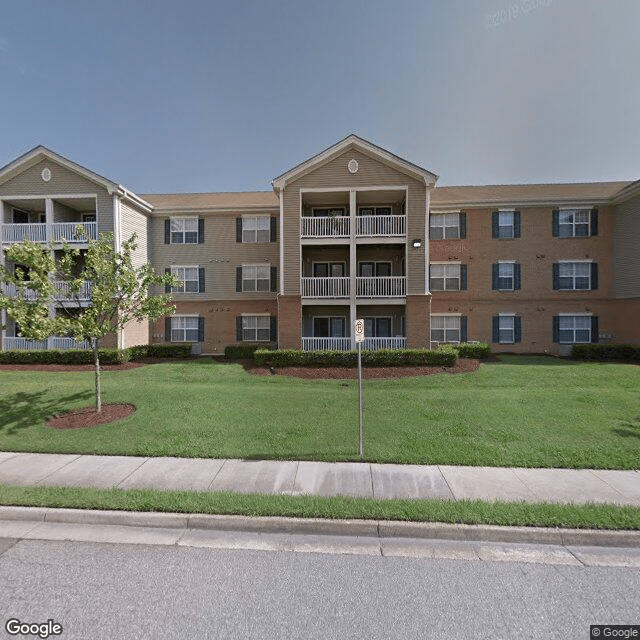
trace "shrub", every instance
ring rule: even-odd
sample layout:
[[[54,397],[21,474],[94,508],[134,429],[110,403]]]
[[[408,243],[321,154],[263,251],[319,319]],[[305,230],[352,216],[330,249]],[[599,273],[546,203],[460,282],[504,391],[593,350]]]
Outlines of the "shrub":
[[[491,350],[489,344],[481,342],[476,343],[462,343],[455,346],[459,357],[463,358],[486,359],[491,355]]]
[[[136,361],[151,358],[189,358],[191,355],[191,344],[187,343],[181,343],[179,344],[162,344],[140,345],[133,346],[126,349],[129,354],[131,360]]]
[[[31,351],[14,350],[10,351],[0,352],[0,364],[60,364],[65,365],[94,364],[93,351],[89,350],[53,350]],[[122,351],[117,349],[105,348],[107,349],[99,349],[99,355],[101,364],[120,364],[129,361],[129,355],[126,350]]]
[[[357,351],[330,350],[324,351],[274,350],[259,349],[254,352],[254,357],[257,364],[268,365],[275,367],[294,366],[337,366],[352,367],[357,365]],[[411,365],[434,366],[453,366],[456,361],[456,353],[452,350],[405,349],[397,350],[382,350],[373,351],[362,350],[362,366],[404,366]]]
[[[256,350],[269,350],[272,348],[266,345],[246,344],[236,344],[234,345],[230,345],[225,348],[224,354],[227,359],[253,359]]]
[[[621,344],[577,344],[572,345],[571,356],[575,359],[597,361],[606,361],[615,360],[636,361],[640,360],[640,346]]]

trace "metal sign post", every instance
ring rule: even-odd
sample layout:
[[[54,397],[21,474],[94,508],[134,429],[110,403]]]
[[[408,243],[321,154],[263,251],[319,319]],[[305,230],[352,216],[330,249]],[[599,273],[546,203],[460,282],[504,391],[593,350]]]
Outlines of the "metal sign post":
[[[363,433],[363,394],[362,375],[361,352],[362,343],[364,342],[364,320],[360,319],[356,319],[354,328],[355,340],[358,349],[358,377],[359,399],[359,451],[360,459],[364,460]]]

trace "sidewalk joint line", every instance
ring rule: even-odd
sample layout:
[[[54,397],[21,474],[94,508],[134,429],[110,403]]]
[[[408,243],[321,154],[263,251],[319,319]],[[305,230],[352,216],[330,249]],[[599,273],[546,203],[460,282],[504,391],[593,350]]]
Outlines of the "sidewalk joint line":
[[[443,465],[436,465],[437,468],[450,493],[453,500],[458,500],[458,499],[454,493],[441,467]]]
[[[118,483],[113,487],[115,488],[119,488],[122,483],[123,483],[137,471],[147,462],[151,459],[147,456],[146,458],[142,458],[142,462],[126,476]]]
[[[228,460],[229,459],[223,459],[223,460],[222,464],[214,475],[211,481],[207,487],[206,491],[211,491],[212,489],[213,484],[222,470],[226,464]]]
[[[64,464],[60,467],[51,472],[44,476],[40,477],[36,480],[36,486],[40,484],[52,475],[60,471],[73,462],[81,458],[83,454],[77,454],[76,457]],[[37,454],[40,455],[60,455],[58,454]],[[67,455],[66,453],[62,455]],[[33,486],[35,485],[30,485]]]

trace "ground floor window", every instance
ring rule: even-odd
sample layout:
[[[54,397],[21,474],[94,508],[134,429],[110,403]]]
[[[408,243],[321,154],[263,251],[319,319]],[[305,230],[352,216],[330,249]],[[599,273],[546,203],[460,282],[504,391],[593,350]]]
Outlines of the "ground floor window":
[[[242,341],[251,342],[266,342],[270,340],[270,331],[271,321],[270,316],[242,316]]]
[[[364,317],[365,327],[365,337],[376,337],[383,338],[392,337],[392,328],[391,317]]]
[[[313,317],[313,337],[345,337],[345,317],[331,316],[329,317]]]
[[[461,316],[448,316],[431,316],[431,341],[440,343],[457,342],[461,342]]]
[[[171,342],[197,342],[199,339],[199,317],[195,316],[175,316],[171,318]]]
[[[594,318],[591,316],[579,315],[573,316],[567,315],[557,316],[558,338],[558,342],[562,344],[585,343],[589,343],[593,341],[593,335],[592,331]]]
[[[521,342],[521,317],[511,314],[500,314],[493,317],[493,342],[501,344],[514,344]]]

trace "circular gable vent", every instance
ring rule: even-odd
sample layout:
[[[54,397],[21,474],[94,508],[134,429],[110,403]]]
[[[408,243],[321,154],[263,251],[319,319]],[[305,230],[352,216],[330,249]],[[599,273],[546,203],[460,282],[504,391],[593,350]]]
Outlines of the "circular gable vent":
[[[348,169],[350,173],[354,174],[358,171],[359,165],[356,159],[351,159],[348,164]]]
[[[41,176],[42,180],[46,182],[50,181],[50,180],[52,176],[51,170],[48,168],[44,168],[42,171]]]

